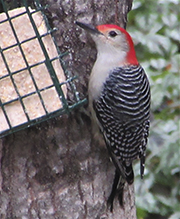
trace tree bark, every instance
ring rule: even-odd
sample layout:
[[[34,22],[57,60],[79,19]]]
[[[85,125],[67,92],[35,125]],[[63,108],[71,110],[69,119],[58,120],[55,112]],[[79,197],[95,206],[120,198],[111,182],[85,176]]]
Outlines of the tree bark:
[[[124,197],[125,203],[124,208],[121,208],[117,200],[115,200],[113,214],[108,210],[106,203],[111,190],[115,169],[109,158],[105,145],[94,142],[91,136],[91,126],[90,120],[86,113],[87,109],[86,106],[73,111],[70,116],[66,115],[44,122],[39,125],[16,133],[8,136],[0,140],[0,158],[1,162],[0,183],[0,218],[5,219],[12,218],[34,219],[38,218],[45,219],[93,219],[91,218],[103,219],[107,218],[112,219],[124,218],[132,219],[136,219],[136,211],[134,197],[134,187],[125,185]],[[96,50],[93,41],[81,30],[73,23],[77,20],[96,25],[106,23],[115,23],[124,27],[126,26],[126,17],[128,12],[131,8],[132,0],[117,0],[113,1],[109,0],[66,0],[60,1],[48,0],[46,1],[41,1],[43,5],[48,4],[48,18],[51,24],[59,29],[54,36],[62,52],[69,50],[69,55],[65,57],[66,64],[70,72],[74,75],[78,75],[78,89],[82,97],[87,97],[87,87],[89,74],[96,57]]]

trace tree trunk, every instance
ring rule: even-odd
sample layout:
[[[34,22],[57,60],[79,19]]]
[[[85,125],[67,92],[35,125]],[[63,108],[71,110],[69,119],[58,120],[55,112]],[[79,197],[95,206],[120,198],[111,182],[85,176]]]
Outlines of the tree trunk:
[[[136,211],[134,197],[134,187],[125,185],[124,197],[125,203],[124,208],[121,208],[117,200],[115,200],[113,214],[108,210],[106,203],[111,190],[115,169],[110,160],[104,143],[100,145],[94,142],[91,137],[91,126],[90,120],[86,113],[87,107],[85,106],[73,111],[71,115],[66,115],[44,122],[37,126],[16,133],[8,136],[0,140],[0,156],[1,162],[0,185],[1,196],[0,197],[0,218],[4,219],[13,218],[34,219],[38,218],[45,219],[76,219],[111,218],[116,219],[121,218],[136,219]],[[80,30],[74,23],[77,20],[92,24],[115,23],[124,27],[126,26],[126,15],[131,8],[132,0],[103,0],[99,1],[93,0],[66,0],[60,1],[49,0],[45,1],[41,1],[43,5],[48,4],[48,18],[51,24],[59,29],[56,33],[55,37],[62,52],[69,50],[69,54],[65,59],[68,69],[74,75],[78,75],[78,89],[82,97],[87,97],[87,91],[88,77],[96,57],[96,50],[94,44],[84,31]]]

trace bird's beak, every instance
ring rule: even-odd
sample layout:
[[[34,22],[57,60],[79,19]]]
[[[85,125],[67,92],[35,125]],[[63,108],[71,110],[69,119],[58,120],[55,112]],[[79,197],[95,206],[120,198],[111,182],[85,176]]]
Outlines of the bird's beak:
[[[76,21],[76,24],[85,30],[86,30],[92,34],[102,34],[97,28],[91,25],[79,22],[80,21]]]

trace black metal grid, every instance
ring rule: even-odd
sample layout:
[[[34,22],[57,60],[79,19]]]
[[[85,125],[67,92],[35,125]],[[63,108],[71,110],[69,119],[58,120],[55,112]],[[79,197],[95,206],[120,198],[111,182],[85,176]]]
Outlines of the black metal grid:
[[[51,33],[56,29],[51,29],[43,12],[43,8],[37,0],[34,1],[36,7],[33,11],[29,9],[28,5],[26,0],[21,0],[21,6],[23,5],[25,7],[25,11],[16,15],[11,17],[8,12],[5,1],[1,0],[4,12],[6,13],[7,19],[0,22],[1,23],[8,22],[10,26],[16,41],[16,43],[5,48],[0,48],[0,54],[4,63],[5,67],[7,71],[7,74],[0,77],[0,81],[7,78],[11,81],[12,84],[17,97],[12,99],[8,101],[2,101],[0,96],[0,108],[1,112],[0,117],[0,123],[1,123],[3,119],[7,122],[7,126],[4,131],[0,129],[0,137],[2,137],[9,134],[36,124],[38,123],[62,114],[68,113],[74,108],[86,102],[86,99],[80,99],[79,94],[76,88],[74,81],[75,77],[71,77],[66,70],[62,60],[63,54],[61,54]],[[14,19],[25,14],[29,16],[28,17],[35,33],[35,36],[29,38],[22,41],[20,41],[13,25],[13,19]],[[23,44],[35,39],[37,39],[40,46],[43,52],[45,58],[44,60],[30,65],[22,48]],[[20,93],[16,83],[14,79],[14,76],[21,72],[27,70],[35,88],[35,91],[22,95]],[[14,47],[18,47],[25,63],[25,67],[12,72],[7,62],[5,52]],[[50,85],[41,89],[38,88],[37,82],[33,75],[32,71],[33,67],[34,67],[44,64],[46,67],[53,83]],[[48,112],[46,105],[42,96],[42,92],[51,88],[55,88],[62,106],[59,109],[52,112]],[[32,119],[28,112],[24,103],[24,100],[29,97],[31,97],[34,95],[38,96],[44,112],[42,116]],[[13,107],[13,103],[17,103],[17,101],[21,105],[26,121],[17,125],[13,125],[9,116],[5,107],[9,106]],[[58,56],[51,59],[46,48],[44,44],[43,39],[46,35],[51,35],[54,43],[57,50]],[[45,34],[40,34],[38,30],[35,22],[33,18],[33,14],[38,12],[40,10],[46,23],[47,31]],[[54,60],[59,60],[64,71],[65,72],[66,80],[60,83],[54,68],[53,63]],[[70,90],[74,96],[74,100],[70,103],[66,98],[66,94],[64,94],[62,86],[67,86]]]

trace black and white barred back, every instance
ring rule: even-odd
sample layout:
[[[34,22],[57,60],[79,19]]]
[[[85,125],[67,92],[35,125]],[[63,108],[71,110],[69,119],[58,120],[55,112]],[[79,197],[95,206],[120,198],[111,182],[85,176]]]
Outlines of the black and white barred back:
[[[150,103],[150,88],[148,79],[142,67],[139,65],[135,66],[119,67],[114,70],[106,80],[102,93],[98,99],[93,104],[95,112],[101,126],[101,130],[104,136],[106,143],[108,149],[115,166],[119,170],[123,177],[129,184],[133,183],[134,177],[132,166],[132,161],[135,159],[140,158],[141,162],[141,176],[143,176],[144,170],[146,145],[149,132]]]

